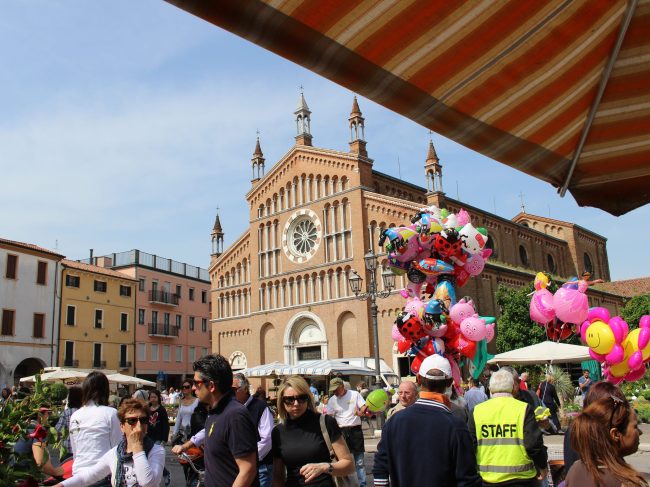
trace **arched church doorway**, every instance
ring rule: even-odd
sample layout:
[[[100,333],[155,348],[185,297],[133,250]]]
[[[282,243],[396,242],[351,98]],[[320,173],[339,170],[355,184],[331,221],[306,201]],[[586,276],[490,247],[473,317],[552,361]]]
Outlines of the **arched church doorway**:
[[[296,364],[305,361],[327,359],[327,341],[325,327],[320,318],[312,313],[301,313],[293,318],[289,323],[286,330],[284,343],[285,353],[285,362],[292,364]]]

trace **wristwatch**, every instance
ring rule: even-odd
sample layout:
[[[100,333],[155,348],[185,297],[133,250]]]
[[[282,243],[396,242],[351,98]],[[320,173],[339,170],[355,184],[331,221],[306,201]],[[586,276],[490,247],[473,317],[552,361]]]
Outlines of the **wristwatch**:
[[[327,473],[331,475],[333,472],[334,468],[332,463],[330,463],[328,467]]]

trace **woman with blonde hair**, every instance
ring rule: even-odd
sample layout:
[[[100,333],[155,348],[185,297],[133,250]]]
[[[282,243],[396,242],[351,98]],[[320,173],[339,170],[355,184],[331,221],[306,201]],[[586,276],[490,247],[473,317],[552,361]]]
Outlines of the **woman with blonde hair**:
[[[566,478],[566,487],[619,486],[647,487],[649,485],[640,474],[624,460],[625,456],[635,453],[638,449],[640,432],[638,428],[636,413],[630,406],[628,401],[614,395],[609,395],[589,404],[575,420],[571,428],[571,444],[581,457],[573,464]]]
[[[286,379],[278,392],[278,413],[281,422],[272,430],[272,449],[274,461],[272,487],[297,487],[306,484],[322,487],[334,487],[332,476],[346,476],[354,473],[354,464],[340,429],[333,418],[319,414],[315,408],[313,396],[307,383],[302,377],[293,376]],[[322,432],[323,425],[328,435],[333,449],[338,461],[331,462],[329,448]]]

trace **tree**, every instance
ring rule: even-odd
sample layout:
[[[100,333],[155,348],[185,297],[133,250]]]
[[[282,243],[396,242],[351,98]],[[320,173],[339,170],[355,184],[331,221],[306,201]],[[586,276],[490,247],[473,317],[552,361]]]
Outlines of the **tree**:
[[[530,293],[534,291],[532,283],[517,290],[500,284],[496,293],[497,304],[501,310],[501,314],[497,320],[497,329],[496,340],[497,352],[501,353],[542,342],[547,338],[544,328],[532,321],[529,314]]]
[[[644,294],[646,295],[635,296],[627,302],[621,310],[621,318],[625,320],[631,329],[637,328],[639,324],[640,318],[644,315],[650,315],[650,294]]]

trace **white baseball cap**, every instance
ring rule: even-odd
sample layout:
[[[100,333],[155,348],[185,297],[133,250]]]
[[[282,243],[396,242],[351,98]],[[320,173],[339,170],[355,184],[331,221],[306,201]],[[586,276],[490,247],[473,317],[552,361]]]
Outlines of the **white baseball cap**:
[[[419,371],[420,376],[428,379],[437,380],[446,380],[452,377],[451,365],[447,359],[436,353],[425,358],[422,362]],[[426,374],[433,369],[440,370],[445,376],[435,376]]]

